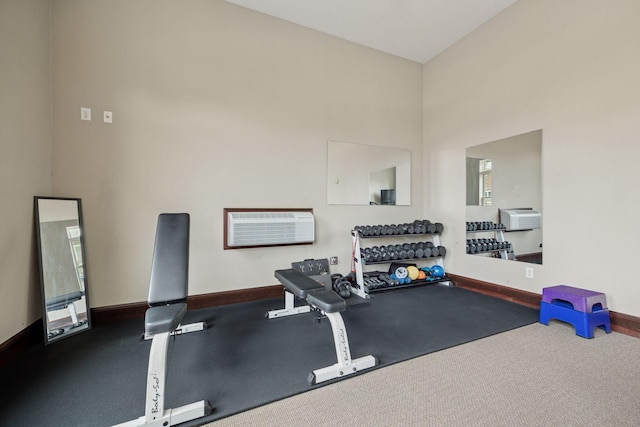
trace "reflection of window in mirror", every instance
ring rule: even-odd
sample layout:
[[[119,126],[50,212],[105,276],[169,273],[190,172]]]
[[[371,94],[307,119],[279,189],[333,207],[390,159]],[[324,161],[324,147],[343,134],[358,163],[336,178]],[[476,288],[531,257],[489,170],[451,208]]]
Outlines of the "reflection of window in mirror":
[[[471,158],[467,157],[467,190],[466,194],[468,206],[492,206],[492,160],[484,158]]]
[[[75,266],[80,289],[84,290],[84,268],[82,258],[82,252],[80,238],[80,231],[79,226],[72,226],[67,228],[67,234],[71,249],[73,260]]]
[[[491,206],[491,195],[492,167],[492,163],[491,159],[483,159],[479,161],[479,184],[480,201],[482,206]]]

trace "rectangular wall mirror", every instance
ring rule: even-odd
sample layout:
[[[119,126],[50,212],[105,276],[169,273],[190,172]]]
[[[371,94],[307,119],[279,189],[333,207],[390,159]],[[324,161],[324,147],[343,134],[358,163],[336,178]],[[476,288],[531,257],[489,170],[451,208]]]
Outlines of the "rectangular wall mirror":
[[[64,198],[35,197],[34,201],[36,234],[40,268],[43,317],[46,344],[88,329],[91,327],[87,288],[83,230],[80,199]]]
[[[500,223],[500,211],[515,209],[530,210],[540,213],[542,219],[542,129],[466,148],[466,221]],[[488,231],[467,231],[467,240],[476,239],[489,239],[502,237],[513,245],[507,259],[542,264],[542,227],[502,232]],[[485,252],[472,254],[502,258],[498,252]]]
[[[328,141],[327,200],[328,204],[367,205],[410,205],[411,183],[411,154],[410,150],[336,141]]]

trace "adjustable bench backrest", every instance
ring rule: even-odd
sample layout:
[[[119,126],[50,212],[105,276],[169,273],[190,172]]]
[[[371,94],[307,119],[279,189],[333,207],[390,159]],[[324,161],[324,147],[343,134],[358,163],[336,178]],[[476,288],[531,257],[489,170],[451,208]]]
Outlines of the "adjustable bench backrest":
[[[159,215],[158,219],[152,264],[148,300],[149,308],[145,315],[145,332],[149,334],[171,331],[177,327],[187,310],[186,301],[188,290],[189,240],[190,217],[188,213],[169,214],[164,213]]]
[[[188,293],[189,236],[190,218],[188,213],[170,214],[164,213],[159,215],[158,220],[151,272],[148,300],[149,306],[153,306],[185,301]]]
[[[149,425],[167,427],[184,423],[210,414],[212,409],[208,401],[203,400],[171,409],[165,409],[166,387],[169,341],[170,337],[179,333],[176,327],[180,326],[180,334],[185,333],[185,329],[196,324],[182,325],[180,323],[187,310],[189,236],[189,213],[160,214],[158,218],[151,273],[148,301],[149,307],[145,314],[145,339],[152,338],[148,368],[144,416],[114,427],[127,427]],[[203,329],[203,321],[198,329],[190,328],[187,332]]]

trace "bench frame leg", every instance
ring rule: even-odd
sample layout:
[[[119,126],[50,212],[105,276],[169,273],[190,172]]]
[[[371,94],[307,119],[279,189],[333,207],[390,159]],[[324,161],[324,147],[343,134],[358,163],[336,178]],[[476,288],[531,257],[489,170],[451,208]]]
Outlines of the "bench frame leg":
[[[295,306],[295,296],[290,292],[285,290],[285,307],[282,309],[272,310],[267,313],[269,319],[310,312],[310,306],[308,305]]]
[[[207,326],[206,322],[197,322],[193,323],[184,325],[179,325],[175,330],[170,333],[171,336],[177,335],[181,335],[187,333],[196,332],[206,330]],[[153,338],[153,335],[150,335],[145,332],[144,336],[144,340],[149,340]]]
[[[337,360],[336,364],[323,368],[315,370],[309,375],[309,383],[313,385],[332,379],[342,377],[377,365],[378,361],[374,356],[369,355],[353,360],[351,356],[346,328],[343,319],[339,312],[331,313],[322,313],[327,316],[331,324],[336,354]]]
[[[72,321],[72,325],[75,327],[79,326],[80,324],[78,320],[77,311],[75,306],[73,302],[72,302],[67,306]]]
[[[117,425],[118,426],[172,426],[210,414],[212,410],[208,402],[204,400],[173,409],[165,409],[166,369],[169,340],[171,333],[165,332],[153,336],[151,346],[147,376],[145,407],[145,415],[137,419]]]

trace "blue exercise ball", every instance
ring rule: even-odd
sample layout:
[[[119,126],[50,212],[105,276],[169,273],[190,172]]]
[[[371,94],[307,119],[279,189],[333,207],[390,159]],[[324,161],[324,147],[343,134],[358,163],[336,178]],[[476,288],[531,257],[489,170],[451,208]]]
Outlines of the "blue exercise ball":
[[[444,277],[445,273],[445,272],[442,266],[437,265],[433,265],[430,270],[432,277],[436,277],[441,278],[439,277]]]

